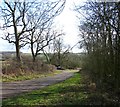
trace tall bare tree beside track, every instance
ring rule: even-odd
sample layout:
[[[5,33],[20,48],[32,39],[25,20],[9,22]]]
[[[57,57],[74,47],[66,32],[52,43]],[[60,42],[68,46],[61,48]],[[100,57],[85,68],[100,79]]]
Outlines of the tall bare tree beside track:
[[[33,13],[35,14],[30,14],[31,17],[28,17],[30,22],[30,23],[29,27],[32,28],[30,27],[34,28],[29,32],[29,36],[26,39],[26,44],[27,42],[30,46],[33,59],[33,61],[35,61],[37,56],[43,51],[45,47],[47,47],[52,40],[55,39],[55,35],[51,33],[51,29],[52,29],[51,27],[53,23],[54,18],[57,16],[63,11],[65,4],[66,1],[64,0],[58,0],[55,2],[42,1],[40,6],[35,10],[37,11]],[[59,36],[58,34],[57,36]]]
[[[12,43],[15,45],[16,51],[16,58],[19,63],[21,60],[20,53],[20,49],[25,46],[25,45],[29,43],[25,40],[28,39],[30,33],[31,37],[31,44],[32,42],[32,41],[37,43],[39,41],[35,40],[32,40],[32,36],[37,29],[37,33],[39,28],[39,34],[40,36],[41,32],[45,31],[46,28],[51,25],[51,23],[54,18],[55,17],[61,13],[64,8],[65,4],[65,0],[59,0],[52,2],[48,0],[44,1],[40,0],[41,1],[30,1],[30,2],[26,0],[27,1],[21,1],[23,2],[17,1],[8,1],[4,0],[3,4],[0,7],[0,12],[2,17],[3,23],[3,27],[1,28],[5,31],[5,35],[2,38],[10,43]]]

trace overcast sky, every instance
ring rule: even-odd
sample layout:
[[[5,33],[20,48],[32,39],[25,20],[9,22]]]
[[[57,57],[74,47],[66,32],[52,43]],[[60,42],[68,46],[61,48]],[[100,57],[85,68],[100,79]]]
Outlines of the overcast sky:
[[[64,39],[64,43],[66,44],[70,44],[71,46],[75,45],[78,41],[78,35],[77,37],[78,33],[78,29],[77,26],[78,22],[77,20],[75,11],[73,11],[74,7],[74,3],[77,4],[78,2],[79,1],[80,3],[80,0],[68,0],[66,1],[66,5],[62,13],[57,17],[55,21],[57,25],[56,24],[57,28],[62,28],[66,35],[65,35]]]
[[[62,29],[65,33],[66,35],[64,37],[64,43],[66,44],[70,44],[71,46],[75,45],[78,41],[79,40],[78,35],[79,32],[77,27],[79,22],[77,21],[76,14],[73,10],[74,6],[74,2],[76,4],[84,2],[86,0],[67,0],[66,3],[66,5],[63,11],[60,15],[56,17],[55,22],[56,28],[61,30]],[[11,45],[6,41],[5,41],[1,39],[0,40],[0,51],[8,51],[8,50],[10,51],[15,49],[14,45],[11,44]],[[76,49],[73,50],[73,52],[80,52],[80,50],[78,50],[77,46]],[[28,52],[28,48],[24,49],[22,49],[22,52]],[[1,36],[1,32],[0,30],[0,34]]]

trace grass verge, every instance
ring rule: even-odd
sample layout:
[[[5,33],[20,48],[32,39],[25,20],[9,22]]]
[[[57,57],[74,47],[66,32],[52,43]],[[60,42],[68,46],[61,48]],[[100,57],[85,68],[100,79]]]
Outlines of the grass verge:
[[[18,81],[29,80],[33,79],[38,78],[49,76],[53,76],[53,75],[61,73],[61,71],[60,70],[56,70],[56,71],[48,73],[22,73],[19,75],[11,75],[13,74],[9,75],[3,75],[1,80],[3,81],[1,82],[9,82]]]

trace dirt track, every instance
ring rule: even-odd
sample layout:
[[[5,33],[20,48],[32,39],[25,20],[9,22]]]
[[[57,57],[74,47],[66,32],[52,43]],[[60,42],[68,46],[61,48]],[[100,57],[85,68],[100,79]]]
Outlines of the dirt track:
[[[71,72],[64,71],[59,74],[53,75],[55,76],[50,76],[42,78],[35,79],[31,80],[22,81],[14,82],[6,82],[2,83],[2,93],[0,93],[1,94],[0,96],[3,98],[7,98],[20,94],[24,92],[28,92],[34,90],[40,89],[47,86],[60,82],[66,80],[66,79],[72,77],[70,76],[74,76],[72,75],[75,73]]]

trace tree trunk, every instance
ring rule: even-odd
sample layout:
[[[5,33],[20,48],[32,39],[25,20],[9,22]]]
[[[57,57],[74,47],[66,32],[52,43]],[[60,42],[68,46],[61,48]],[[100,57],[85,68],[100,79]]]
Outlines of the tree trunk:
[[[17,23],[15,19],[15,9],[12,14],[13,18],[13,23],[15,35],[16,43],[15,41],[16,51],[16,58],[18,62],[21,62],[20,51],[19,38],[17,30]]]
[[[48,54],[43,50],[43,53],[45,56],[48,64],[52,63],[51,62]]]
[[[33,45],[31,45],[31,49],[33,62],[37,61],[36,60],[37,55],[35,54],[33,49]]]
[[[34,63],[36,60],[36,55],[34,53],[33,46],[31,44],[31,49],[33,61]]]
[[[36,60],[36,57],[34,55],[33,57],[33,62],[37,61]]]
[[[16,58],[18,62],[21,62],[20,51],[19,45],[19,41],[16,41]]]
[[[58,65],[61,66],[61,55],[59,50],[58,55]]]

